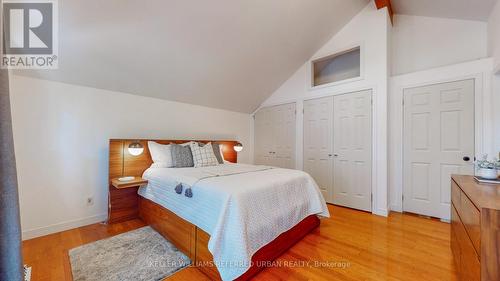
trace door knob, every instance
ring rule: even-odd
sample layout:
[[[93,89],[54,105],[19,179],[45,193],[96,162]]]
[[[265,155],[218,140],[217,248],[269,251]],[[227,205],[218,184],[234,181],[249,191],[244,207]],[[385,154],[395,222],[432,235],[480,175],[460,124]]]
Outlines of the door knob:
[[[467,162],[470,161],[470,157],[468,156],[464,156],[463,159],[463,161]]]
[[[334,154],[333,156],[336,157],[338,157],[338,154]]]

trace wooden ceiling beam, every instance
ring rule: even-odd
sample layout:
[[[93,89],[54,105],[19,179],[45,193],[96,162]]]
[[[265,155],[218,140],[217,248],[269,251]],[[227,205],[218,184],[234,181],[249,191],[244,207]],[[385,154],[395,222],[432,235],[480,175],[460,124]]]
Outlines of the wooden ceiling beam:
[[[391,20],[392,25],[393,23],[393,11],[392,7],[391,2],[390,0],[375,0],[375,2],[377,9],[381,9],[385,7],[389,8],[388,9],[389,16]]]

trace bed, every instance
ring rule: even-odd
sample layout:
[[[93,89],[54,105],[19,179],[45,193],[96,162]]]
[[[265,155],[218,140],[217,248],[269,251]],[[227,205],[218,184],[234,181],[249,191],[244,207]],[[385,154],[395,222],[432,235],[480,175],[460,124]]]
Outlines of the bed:
[[[222,142],[224,158],[228,161],[224,164],[210,167],[190,168],[151,168],[151,161],[147,151],[137,158],[127,154],[126,149],[128,140],[111,140],[110,145],[110,179],[112,167],[111,161],[113,148],[120,153],[122,166],[113,176],[126,171],[132,171],[148,180],[148,185],[138,190],[138,216],[168,239],[182,251],[187,254],[198,268],[212,279],[233,280],[247,280],[263,268],[267,261],[272,261],[320,224],[317,216],[329,216],[326,204],[315,182],[308,174],[301,171],[251,165],[237,164],[237,155],[232,148],[236,142],[228,141]],[[183,192],[188,187],[192,193],[189,197]],[[184,141],[156,141],[160,143],[174,142],[179,143]],[[183,186],[184,190],[176,190],[178,186]]]

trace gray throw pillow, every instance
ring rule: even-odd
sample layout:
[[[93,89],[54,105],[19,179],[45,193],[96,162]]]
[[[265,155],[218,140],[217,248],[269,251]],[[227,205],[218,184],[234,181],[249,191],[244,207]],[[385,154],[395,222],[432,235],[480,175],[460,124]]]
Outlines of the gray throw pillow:
[[[193,167],[194,165],[191,149],[189,146],[184,146],[176,144],[172,144],[172,163],[175,168],[189,167]]]
[[[213,151],[215,155],[219,164],[224,164],[223,157],[222,158],[221,152],[219,146],[220,144],[216,142],[212,142],[212,145]]]

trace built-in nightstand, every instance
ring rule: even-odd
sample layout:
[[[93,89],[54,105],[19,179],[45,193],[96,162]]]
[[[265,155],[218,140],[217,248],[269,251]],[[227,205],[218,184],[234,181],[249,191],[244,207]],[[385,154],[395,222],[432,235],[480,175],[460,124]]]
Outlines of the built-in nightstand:
[[[133,180],[124,182],[117,179],[112,179],[109,186],[108,215],[108,223],[115,223],[137,218],[138,216],[138,196],[137,192],[139,187],[146,185],[148,181],[140,177],[137,177]]]

